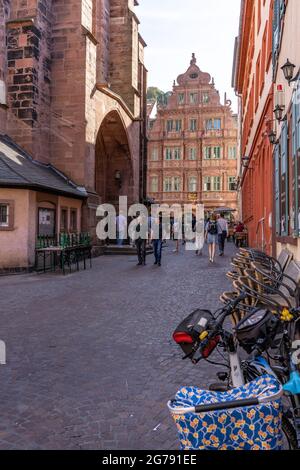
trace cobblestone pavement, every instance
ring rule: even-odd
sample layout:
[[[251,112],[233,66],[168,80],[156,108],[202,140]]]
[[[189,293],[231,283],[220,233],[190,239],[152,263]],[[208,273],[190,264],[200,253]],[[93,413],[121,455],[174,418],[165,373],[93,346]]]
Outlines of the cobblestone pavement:
[[[57,274],[0,277],[0,309],[1,313],[0,338],[7,343],[7,366],[0,366],[0,449],[177,449],[176,431],[165,405],[181,385],[198,385],[204,387],[215,379],[215,369],[209,364],[194,366],[188,361],[183,362],[178,347],[170,340],[173,329],[182,318],[199,306],[213,309],[217,307],[219,295],[231,286],[225,276],[234,247],[229,243],[226,258],[218,258],[215,265],[209,265],[207,256],[197,257],[192,252],[172,253],[172,246],[164,248],[162,268],[153,266],[153,258],[149,255],[147,267],[137,267],[134,257],[102,257],[94,260],[92,269],[64,276]]]

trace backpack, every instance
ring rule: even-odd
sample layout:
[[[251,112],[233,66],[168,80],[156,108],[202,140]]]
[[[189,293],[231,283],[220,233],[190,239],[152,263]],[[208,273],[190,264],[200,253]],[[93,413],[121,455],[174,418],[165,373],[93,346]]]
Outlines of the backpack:
[[[208,233],[212,235],[216,235],[218,232],[217,222],[209,222],[208,229]]]

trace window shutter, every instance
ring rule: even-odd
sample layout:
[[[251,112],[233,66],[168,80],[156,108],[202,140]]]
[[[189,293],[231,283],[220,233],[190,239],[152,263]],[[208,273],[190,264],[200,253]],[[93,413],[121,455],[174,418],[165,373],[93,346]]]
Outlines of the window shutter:
[[[297,113],[298,109],[297,100],[297,94],[298,93],[294,92],[292,103],[292,163],[293,173],[292,177],[293,197],[292,209],[293,225],[294,236],[298,236],[299,231],[298,214],[299,209],[298,208],[299,205],[298,200],[298,186],[297,182],[298,176],[297,147]]]
[[[277,144],[274,151],[274,157],[275,179],[275,212],[276,234],[279,235],[281,234],[280,226],[281,228],[280,217],[280,184],[279,163],[279,145]]]
[[[282,126],[281,141],[281,164],[280,187],[281,213],[281,235],[285,236],[288,235],[289,229],[289,201],[288,168],[288,128],[287,121],[285,121]]]
[[[273,69],[275,69],[278,54],[280,38],[280,29],[281,23],[280,8],[280,4],[281,0],[274,0],[274,7],[273,28]]]

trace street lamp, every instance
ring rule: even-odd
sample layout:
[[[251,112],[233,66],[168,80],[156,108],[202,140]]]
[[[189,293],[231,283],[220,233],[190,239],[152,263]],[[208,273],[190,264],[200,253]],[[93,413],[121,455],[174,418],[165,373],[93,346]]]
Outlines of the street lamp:
[[[116,170],[115,175],[115,180],[119,187],[120,189],[122,186],[122,176],[120,170]]]
[[[276,139],[277,141],[276,137],[277,137],[275,132],[273,130],[269,132],[268,137],[271,144],[274,145],[276,144]]]
[[[242,166],[246,168],[249,166],[249,162],[250,158],[247,156],[243,156],[241,160],[242,160]]]
[[[277,104],[274,110],[274,115],[275,113],[276,120],[280,122],[285,120],[285,118],[283,116],[284,109],[285,107],[278,104]]]
[[[298,73],[297,76],[294,78],[293,79],[294,74],[294,70],[296,66],[287,59],[286,63],[281,67],[281,69],[283,72],[285,78],[288,82],[290,86],[290,83],[297,80],[298,76]]]

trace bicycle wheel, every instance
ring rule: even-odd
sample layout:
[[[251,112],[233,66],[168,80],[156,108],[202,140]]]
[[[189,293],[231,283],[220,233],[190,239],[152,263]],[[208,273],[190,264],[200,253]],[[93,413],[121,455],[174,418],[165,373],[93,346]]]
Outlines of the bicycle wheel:
[[[283,413],[282,421],[283,441],[283,445],[282,450],[297,450],[298,446],[296,434],[294,427],[287,416]]]

